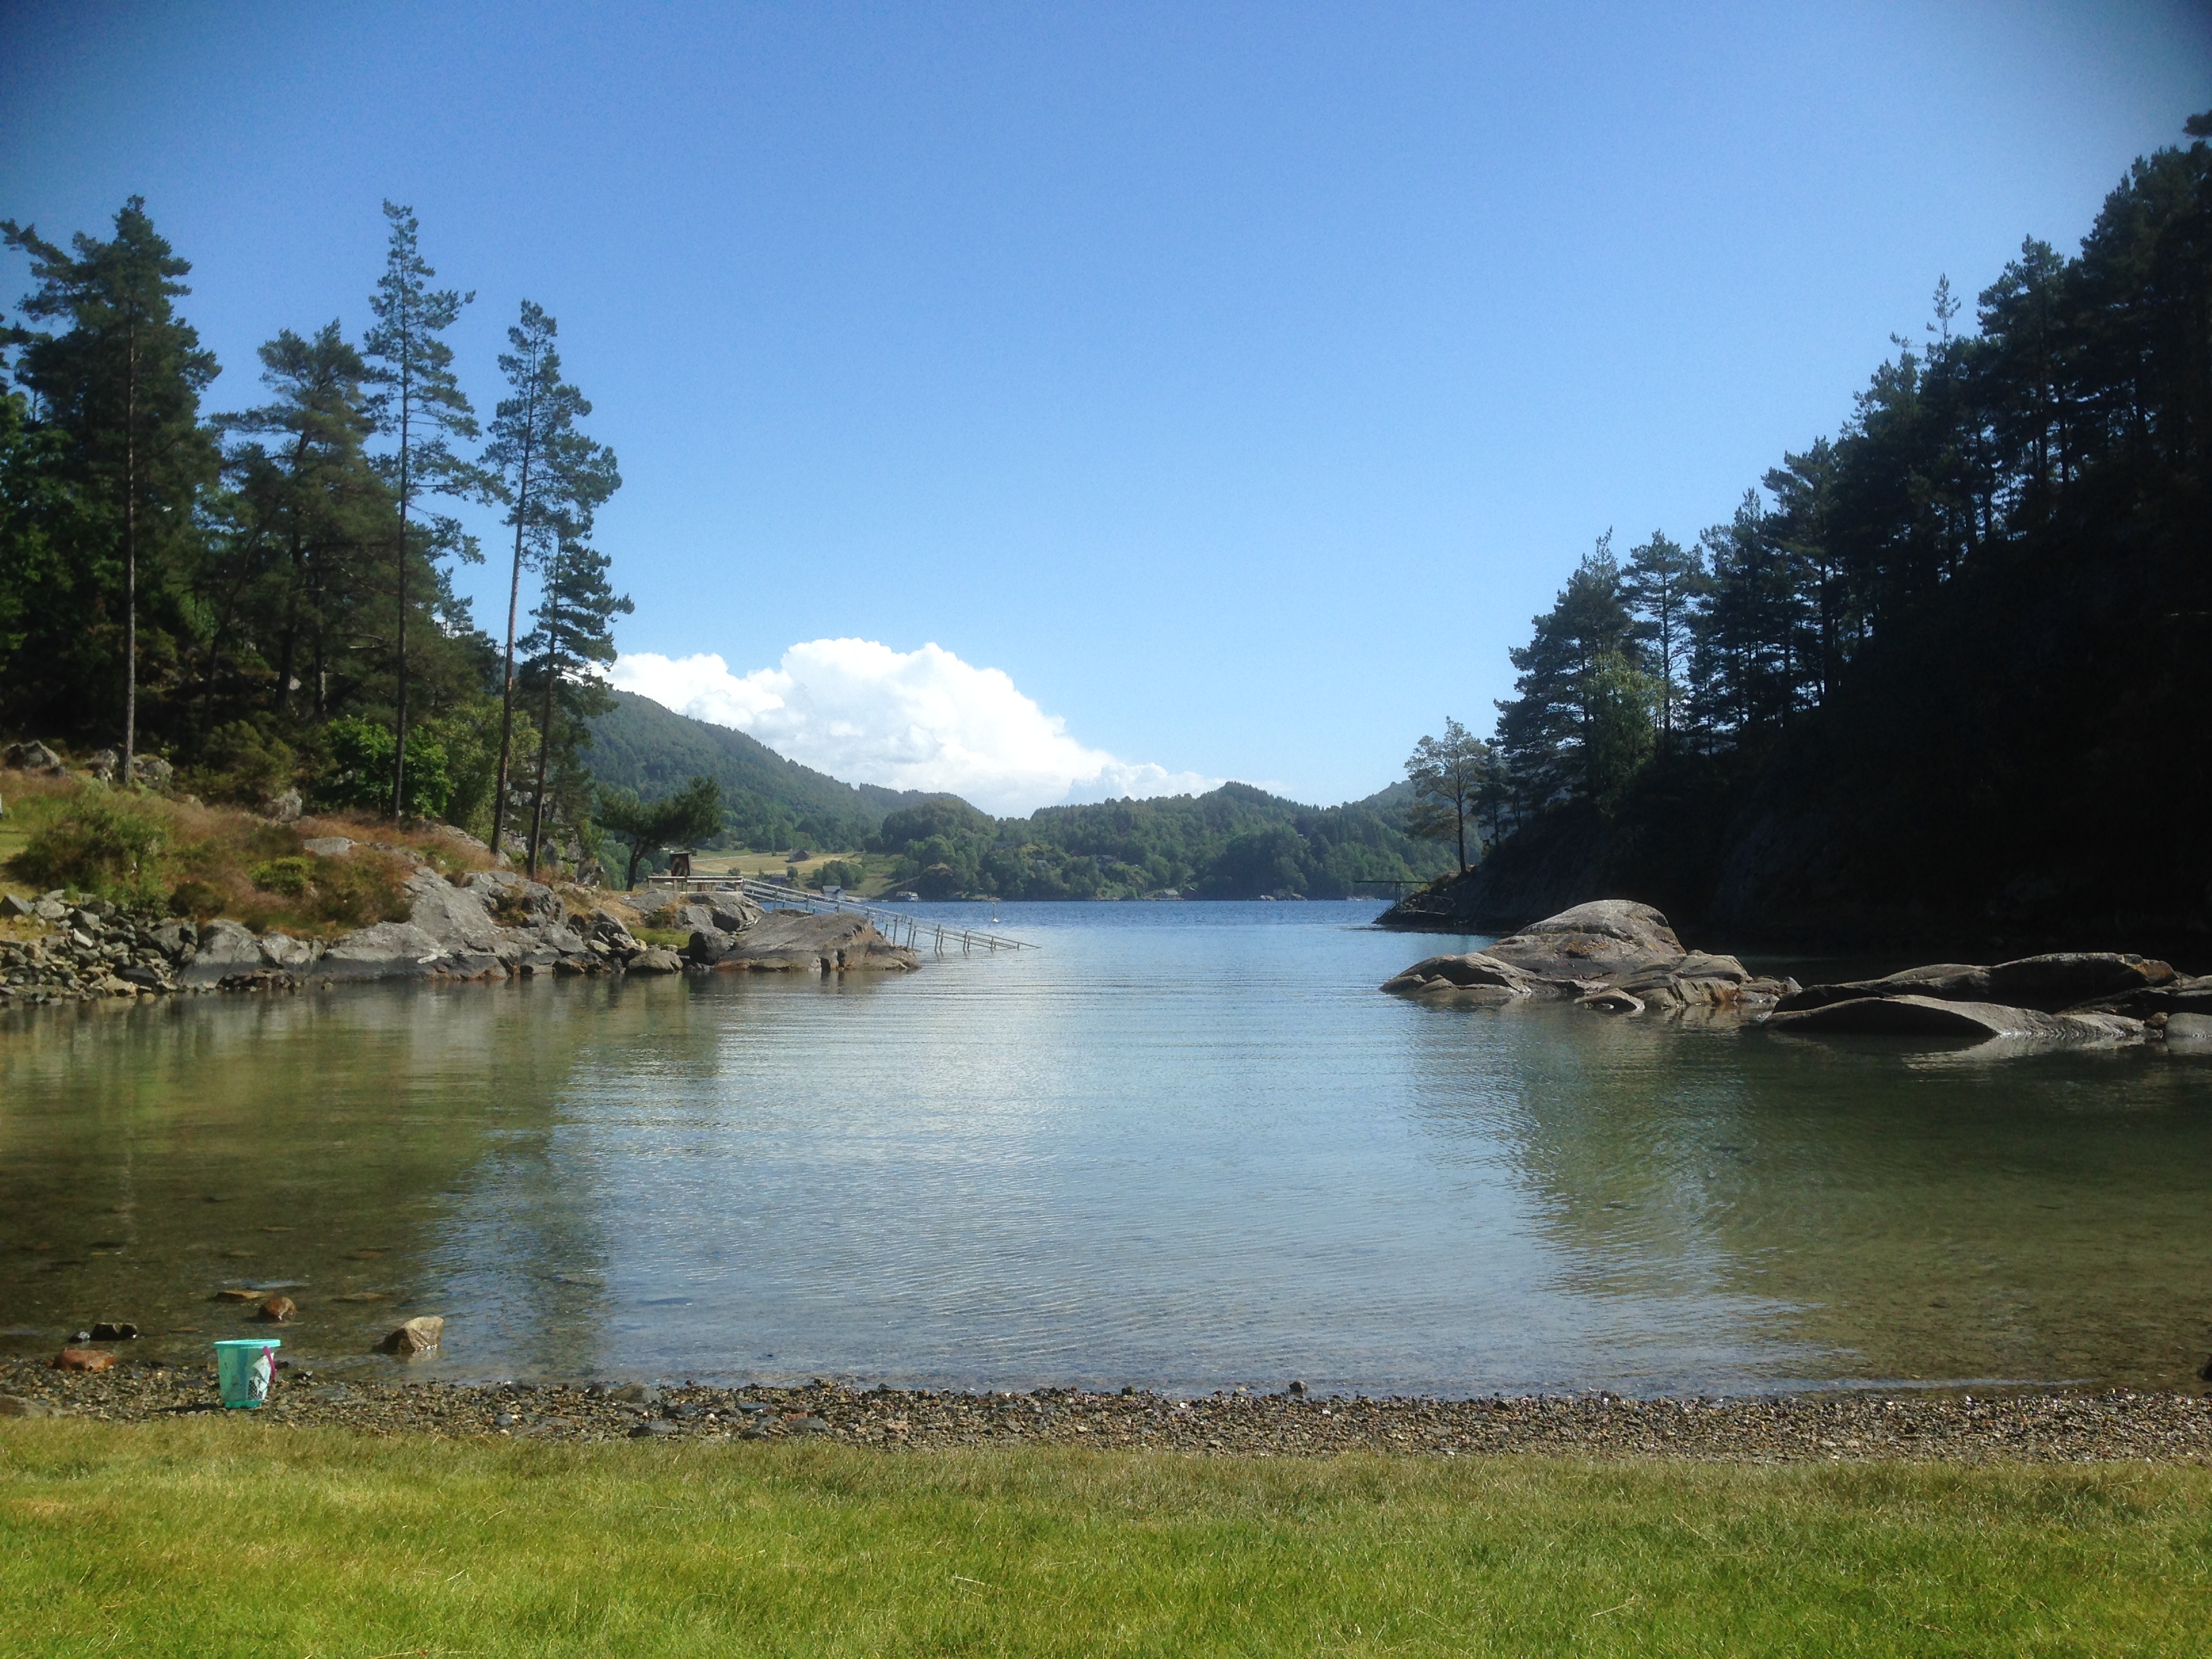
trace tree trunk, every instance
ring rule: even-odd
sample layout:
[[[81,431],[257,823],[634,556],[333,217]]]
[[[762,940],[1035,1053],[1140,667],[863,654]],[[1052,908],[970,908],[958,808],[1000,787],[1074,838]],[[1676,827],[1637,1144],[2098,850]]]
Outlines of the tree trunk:
[[[127,349],[125,440],[126,445],[125,504],[126,539],[126,676],[125,728],[122,772],[126,787],[131,782],[135,754],[137,678],[136,553],[135,415],[137,381],[136,319],[134,314],[129,326]]]
[[[404,812],[404,787],[408,726],[407,580],[410,476],[410,404],[411,397],[411,334],[403,346],[400,395],[400,471],[397,574],[396,587],[398,605],[397,653],[396,738],[393,781],[393,818],[398,823]]]
[[[528,874],[535,879],[544,825],[546,776],[558,672],[559,556],[556,551],[554,567],[548,577],[547,647],[548,661],[528,856]]]
[[[534,410],[526,410],[526,421],[529,422],[520,472],[515,511],[515,538],[505,645],[500,749],[491,830],[491,850],[495,860],[501,852],[501,837],[505,815],[511,753],[512,720],[514,684],[514,653],[527,507],[532,441],[534,437]]]

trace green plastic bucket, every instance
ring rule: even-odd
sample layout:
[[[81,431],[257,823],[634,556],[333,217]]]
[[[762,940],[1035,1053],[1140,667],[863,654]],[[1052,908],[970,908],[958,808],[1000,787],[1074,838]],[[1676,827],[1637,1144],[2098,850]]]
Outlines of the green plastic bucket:
[[[274,1350],[283,1346],[280,1340],[272,1338],[217,1340],[213,1345],[216,1352],[219,1389],[222,1406],[227,1409],[255,1409],[265,1403],[274,1371]]]

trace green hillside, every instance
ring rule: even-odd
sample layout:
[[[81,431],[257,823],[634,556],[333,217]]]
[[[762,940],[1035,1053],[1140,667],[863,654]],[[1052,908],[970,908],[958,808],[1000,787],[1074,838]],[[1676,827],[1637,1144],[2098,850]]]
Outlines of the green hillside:
[[[649,800],[671,795],[695,775],[711,775],[720,787],[726,808],[726,841],[763,850],[805,845],[840,850],[853,848],[875,832],[888,812],[950,798],[839,781],[783,757],[743,732],[683,715],[638,694],[616,691],[614,708],[592,720],[588,763],[598,782],[631,789]]]
[[[592,721],[589,762],[599,782],[630,788],[649,799],[670,795],[696,775],[714,776],[724,792],[727,843],[766,851],[802,844],[836,852],[860,848],[898,858],[899,883],[936,898],[966,895],[1037,899],[1126,897],[1170,888],[1208,897],[1345,896],[1364,880],[1426,880],[1451,867],[1451,854],[1440,844],[1408,838],[1400,824],[1408,787],[1400,782],[1364,800],[1324,809],[1289,801],[1246,784],[1229,783],[1204,795],[1046,807],[1024,818],[994,819],[954,796],[845,783],[782,757],[745,734],[680,714],[635,693],[616,692],[616,708]]]
[[[1230,782],[1207,794],[1043,808],[1026,818],[995,820],[958,804],[937,804],[890,813],[868,843],[868,850],[900,855],[903,880],[928,898],[987,895],[1006,899],[1113,898],[1171,889],[1211,899],[1280,896],[1343,897],[1369,881],[1427,879],[1451,868],[1452,854],[1439,843],[1413,840],[1400,827],[1407,787],[1399,784],[1363,800],[1323,810],[1286,800],[1248,785]]]

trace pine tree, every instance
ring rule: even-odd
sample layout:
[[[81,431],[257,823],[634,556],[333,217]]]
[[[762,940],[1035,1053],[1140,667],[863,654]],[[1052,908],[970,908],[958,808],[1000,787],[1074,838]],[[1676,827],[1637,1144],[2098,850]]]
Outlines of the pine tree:
[[[497,360],[512,392],[497,405],[481,464],[486,497],[504,506],[514,538],[502,670],[501,736],[490,844],[498,851],[504,825],[511,769],[516,640],[522,576],[526,563],[550,561],[562,537],[589,535],[589,513],[605,495],[590,495],[603,479],[577,443],[574,422],[592,410],[576,387],[562,381],[556,342],[558,324],[534,302],[524,300],[518,323],[507,330],[511,349]],[[605,473],[611,475],[611,454],[605,454]]]
[[[251,439],[225,458],[234,489],[223,554],[210,562],[201,599],[210,622],[201,726],[210,729],[222,652],[240,635],[252,636],[262,671],[273,679],[273,712],[280,720],[291,716],[295,690],[311,684],[310,708],[318,720],[330,714],[333,656],[351,657],[349,641],[374,634],[363,617],[377,589],[371,567],[386,538],[394,501],[363,447],[377,422],[363,389],[368,367],[334,321],[307,338],[288,330],[258,349],[271,403],[217,420],[222,430]]]
[[[131,197],[115,217],[115,238],[105,243],[78,233],[69,252],[12,221],[0,222],[0,237],[30,257],[36,287],[21,307],[31,319],[66,320],[67,331],[56,334],[12,328],[7,342],[19,349],[15,375],[36,398],[41,422],[64,434],[67,448],[58,467],[72,486],[64,550],[80,562],[67,613],[52,619],[58,649],[46,666],[57,688],[94,680],[86,649],[100,650],[120,610],[124,775],[130,778],[139,732],[141,589],[163,596],[178,632],[186,626],[173,601],[196,551],[194,506],[217,469],[216,445],[198,418],[199,396],[218,373],[216,362],[173,309],[191,268],[155,230],[141,197]]]
[[[557,746],[566,754],[589,740],[584,721],[615,706],[611,692],[592,670],[615,661],[612,617],[632,612],[632,601],[614,592],[608,580],[609,558],[580,536],[561,534],[545,574],[534,631],[522,644],[538,659],[534,665],[543,692],[527,867],[535,877],[544,830],[549,760]],[[613,457],[605,453],[605,471],[611,474]]]
[[[1585,769],[1583,753],[1597,709],[1594,698],[1600,672],[1618,661],[1634,667],[1639,660],[1632,617],[1623,598],[1621,576],[1607,532],[1580,563],[1550,611],[1534,619],[1531,643],[1510,653],[1516,673],[1515,698],[1498,702],[1498,745],[1527,811],[1583,787]]]
[[[451,441],[476,439],[480,430],[452,368],[453,352],[441,337],[475,295],[428,287],[436,272],[420,258],[417,221],[410,210],[386,200],[382,208],[390,226],[386,265],[369,303],[376,321],[363,342],[372,384],[378,388],[370,403],[379,431],[393,439],[395,447],[382,462],[397,507],[393,562],[397,609],[397,678],[392,800],[395,817],[404,812],[410,677],[407,624],[411,606],[408,568],[418,555],[410,514],[421,496],[481,492],[474,469],[451,451]],[[474,550],[453,519],[439,515],[420,526],[422,550],[434,557],[449,550],[472,557]]]
[[[1490,769],[1490,745],[1474,737],[1455,719],[1447,717],[1442,738],[1423,736],[1405,764],[1414,799],[1405,812],[1406,833],[1418,838],[1455,841],[1458,869],[1463,874],[1468,868],[1467,830],[1476,811]]]
[[[1646,646],[1648,660],[1657,690],[1659,745],[1663,749],[1671,748],[1690,667],[1697,606],[1709,586],[1704,560],[1698,547],[1684,548],[1656,530],[1648,542],[1632,550],[1629,566],[1621,580],[1621,595],[1639,617],[1635,635]]]

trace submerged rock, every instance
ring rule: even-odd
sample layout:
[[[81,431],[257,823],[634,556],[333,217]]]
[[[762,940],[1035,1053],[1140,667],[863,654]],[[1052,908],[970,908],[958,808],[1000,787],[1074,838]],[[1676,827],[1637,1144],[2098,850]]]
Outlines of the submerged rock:
[[[409,1319],[391,1331],[378,1345],[379,1352],[398,1358],[411,1358],[440,1348],[445,1320],[441,1316],[425,1316]]]

